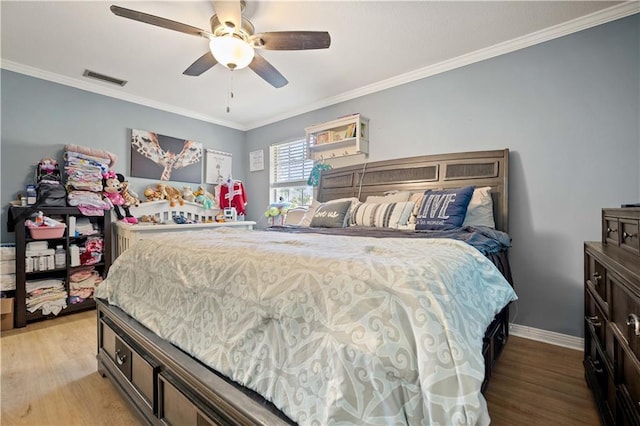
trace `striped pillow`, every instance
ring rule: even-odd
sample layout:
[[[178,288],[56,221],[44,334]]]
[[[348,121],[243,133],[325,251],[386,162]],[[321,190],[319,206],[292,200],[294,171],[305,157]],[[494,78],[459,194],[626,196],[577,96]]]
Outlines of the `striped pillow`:
[[[352,208],[350,219],[351,225],[358,226],[396,228],[400,226],[406,225],[410,216],[414,206],[414,202],[396,202],[392,203],[361,203]]]

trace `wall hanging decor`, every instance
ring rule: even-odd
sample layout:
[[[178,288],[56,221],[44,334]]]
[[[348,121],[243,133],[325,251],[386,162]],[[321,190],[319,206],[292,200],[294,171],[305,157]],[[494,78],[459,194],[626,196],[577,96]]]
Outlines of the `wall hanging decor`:
[[[227,181],[232,175],[232,154],[230,153],[207,149],[206,152],[206,162],[205,183],[216,185]]]
[[[202,183],[202,165],[203,147],[202,143],[177,138],[158,134],[150,131],[131,129],[131,176],[144,178],[196,183]]]

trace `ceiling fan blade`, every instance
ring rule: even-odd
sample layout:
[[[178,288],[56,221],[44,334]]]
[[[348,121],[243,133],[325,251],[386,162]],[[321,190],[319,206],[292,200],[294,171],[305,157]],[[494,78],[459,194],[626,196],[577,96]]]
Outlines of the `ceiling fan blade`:
[[[187,68],[183,73],[184,75],[191,76],[198,76],[211,68],[217,64],[217,60],[215,59],[210,51],[208,51]]]
[[[265,59],[261,56],[256,53],[252,61],[249,66],[253,71],[270,84],[275,88],[279,88],[284,86],[288,84],[288,80],[274,67]]]
[[[252,39],[256,40],[256,47],[261,47],[270,50],[296,50],[319,49],[324,49],[329,47],[331,43],[331,39],[328,32],[314,31],[281,31],[277,32],[267,32],[254,35]]]
[[[176,31],[192,35],[210,38],[214,36],[211,33],[202,29],[185,24],[160,17],[121,7],[115,5],[111,5],[110,9],[115,15],[126,18],[145,23]]]
[[[241,10],[241,0],[217,0],[213,2],[215,11],[219,21],[224,25],[231,28],[240,28],[242,23]]]

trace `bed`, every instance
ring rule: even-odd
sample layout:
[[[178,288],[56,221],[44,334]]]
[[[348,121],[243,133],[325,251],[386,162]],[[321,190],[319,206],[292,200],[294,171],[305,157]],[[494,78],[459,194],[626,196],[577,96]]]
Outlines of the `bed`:
[[[499,260],[491,259],[466,243],[445,237],[435,239],[333,235],[303,232],[264,232],[224,228],[212,231],[163,235],[141,241],[117,259],[104,285],[98,289],[98,370],[113,382],[144,420],[150,423],[187,424],[437,424],[488,424],[489,417],[481,391],[486,387],[493,366],[508,338],[508,303],[514,299],[505,248]],[[390,191],[457,188],[466,185],[491,186],[496,230],[508,231],[508,150],[427,156],[379,162],[322,172],[318,201],[355,197],[361,200]]]

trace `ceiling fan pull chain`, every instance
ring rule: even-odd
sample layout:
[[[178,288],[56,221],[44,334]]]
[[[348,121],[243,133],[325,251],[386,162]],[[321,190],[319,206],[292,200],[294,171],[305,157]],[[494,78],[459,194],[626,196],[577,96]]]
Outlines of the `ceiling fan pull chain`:
[[[227,105],[226,112],[229,113],[230,111],[230,103],[232,98],[234,97],[233,92],[233,69],[232,71],[231,69],[230,74],[228,89]]]

